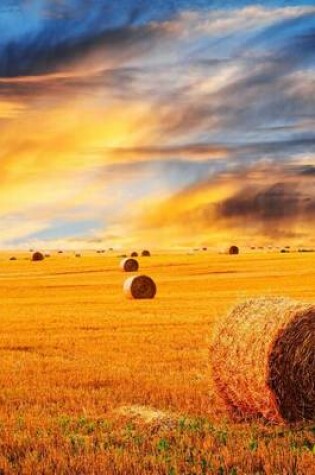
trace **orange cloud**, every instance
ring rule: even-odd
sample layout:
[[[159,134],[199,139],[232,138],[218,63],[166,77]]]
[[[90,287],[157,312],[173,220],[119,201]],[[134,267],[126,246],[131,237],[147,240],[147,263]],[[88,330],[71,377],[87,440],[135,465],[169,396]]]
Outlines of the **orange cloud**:
[[[17,101],[12,101],[4,100],[0,99],[0,119],[12,119],[16,117],[22,112],[25,107],[24,104],[21,103]]]
[[[242,9],[183,13],[168,21],[133,27],[90,37],[93,41],[64,45],[65,49],[35,48],[35,40],[24,46],[30,56],[24,65],[13,61],[10,73],[18,76],[0,78],[0,214],[1,220],[0,243],[41,233],[63,220],[70,224],[77,220],[95,220],[99,227],[89,239],[106,239],[113,244],[194,245],[223,242],[228,239],[246,242],[264,239],[311,239],[314,233],[313,190],[314,175],[297,172],[302,163],[314,164],[312,126],[312,72],[305,67],[311,46],[307,28],[296,43],[293,30],[291,39],[283,43],[278,34],[261,43],[262,35],[266,28],[311,15],[315,11],[313,7],[270,9],[256,6]],[[264,159],[270,160],[270,168],[250,165]],[[287,162],[286,169],[274,165],[282,160]],[[295,159],[295,173],[290,173],[289,167]],[[234,171],[239,164],[248,170]],[[247,41],[250,29],[252,41]]]
[[[206,244],[224,247],[229,241],[234,240],[243,245],[250,245],[284,240],[298,244],[313,242],[315,211],[314,168],[309,166],[275,167],[271,175],[269,168],[264,165],[237,172],[224,173],[213,179],[188,188],[172,197],[140,204],[138,209],[139,213],[129,234],[138,238],[155,244],[192,245]]]
[[[114,104],[107,107],[100,107],[97,103],[69,101],[52,109],[45,109],[27,110],[13,120],[8,121],[2,129],[0,140],[1,159],[0,166],[0,213],[12,212],[32,206],[67,199],[70,191],[78,193],[81,181],[78,176],[92,171],[103,165],[119,162],[120,156],[102,151],[125,146],[134,147],[146,140],[155,121],[148,105],[139,103],[126,105]]]

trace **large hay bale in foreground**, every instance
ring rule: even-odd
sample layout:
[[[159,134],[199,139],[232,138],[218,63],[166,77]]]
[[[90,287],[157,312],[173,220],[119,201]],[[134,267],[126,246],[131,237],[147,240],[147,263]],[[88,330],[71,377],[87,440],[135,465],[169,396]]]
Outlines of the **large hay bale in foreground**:
[[[155,297],[157,290],[156,285],[150,277],[143,275],[139,276],[134,276],[126,280],[124,284],[124,291],[126,296],[131,299],[152,299]]]
[[[120,263],[120,267],[123,271],[128,272],[137,272],[139,268],[139,264],[137,260],[132,258],[124,258]]]
[[[232,255],[238,255],[239,253],[240,252],[238,247],[234,245],[230,247],[228,251],[229,254]]]
[[[234,414],[242,417],[261,416],[272,422],[293,422],[315,419],[315,305],[301,303],[279,298],[253,299],[236,306],[218,328],[211,347],[212,370],[216,388],[223,398],[227,406]]]
[[[40,252],[36,251],[38,252],[34,252],[32,256],[32,261],[43,261],[44,259],[44,255]]]

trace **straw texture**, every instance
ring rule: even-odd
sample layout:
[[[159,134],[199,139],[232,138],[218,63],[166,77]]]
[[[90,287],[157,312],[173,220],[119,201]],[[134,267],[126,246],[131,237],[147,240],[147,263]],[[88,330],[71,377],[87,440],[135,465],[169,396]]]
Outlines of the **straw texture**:
[[[315,420],[315,305],[296,302],[291,300],[270,298],[271,299],[253,299],[236,306],[218,328],[211,346],[211,357],[213,376],[217,390],[233,414],[243,417],[261,416],[272,422],[297,422],[303,420]]]

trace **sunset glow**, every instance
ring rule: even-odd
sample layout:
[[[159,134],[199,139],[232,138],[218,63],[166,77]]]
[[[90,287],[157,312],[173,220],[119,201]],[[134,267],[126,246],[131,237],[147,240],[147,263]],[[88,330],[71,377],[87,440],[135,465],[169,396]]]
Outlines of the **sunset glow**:
[[[314,243],[315,216],[314,79],[314,35],[315,8],[308,2],[287,2],[269,1],[259,4],[241,1],[225,6],[219,2],[191,1],[163,2],[160,7],[148,0],[139,7],[131,0],[116,3],[105,0],[57,2],[44,1],[15,2],[4,0],[0,7],[0,122],[0,244],[2,248],[19,246],[66,247],[125,246],[148,243],[156,247],[172,247],[225,244],[232,236],[244,245],[286,243],[305,245]]]

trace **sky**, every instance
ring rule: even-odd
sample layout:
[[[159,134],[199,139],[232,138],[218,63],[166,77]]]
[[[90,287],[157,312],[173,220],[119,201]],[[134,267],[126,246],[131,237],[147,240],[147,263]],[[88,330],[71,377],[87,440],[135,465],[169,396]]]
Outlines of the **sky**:
[[[315,7],[312,1],[278,1],[154,0],[1,0],[0,9],[0,248],[128,248],[134,246],[154,248],[219,247],[234,242],[242,246],[278,245],[315,246]]]

